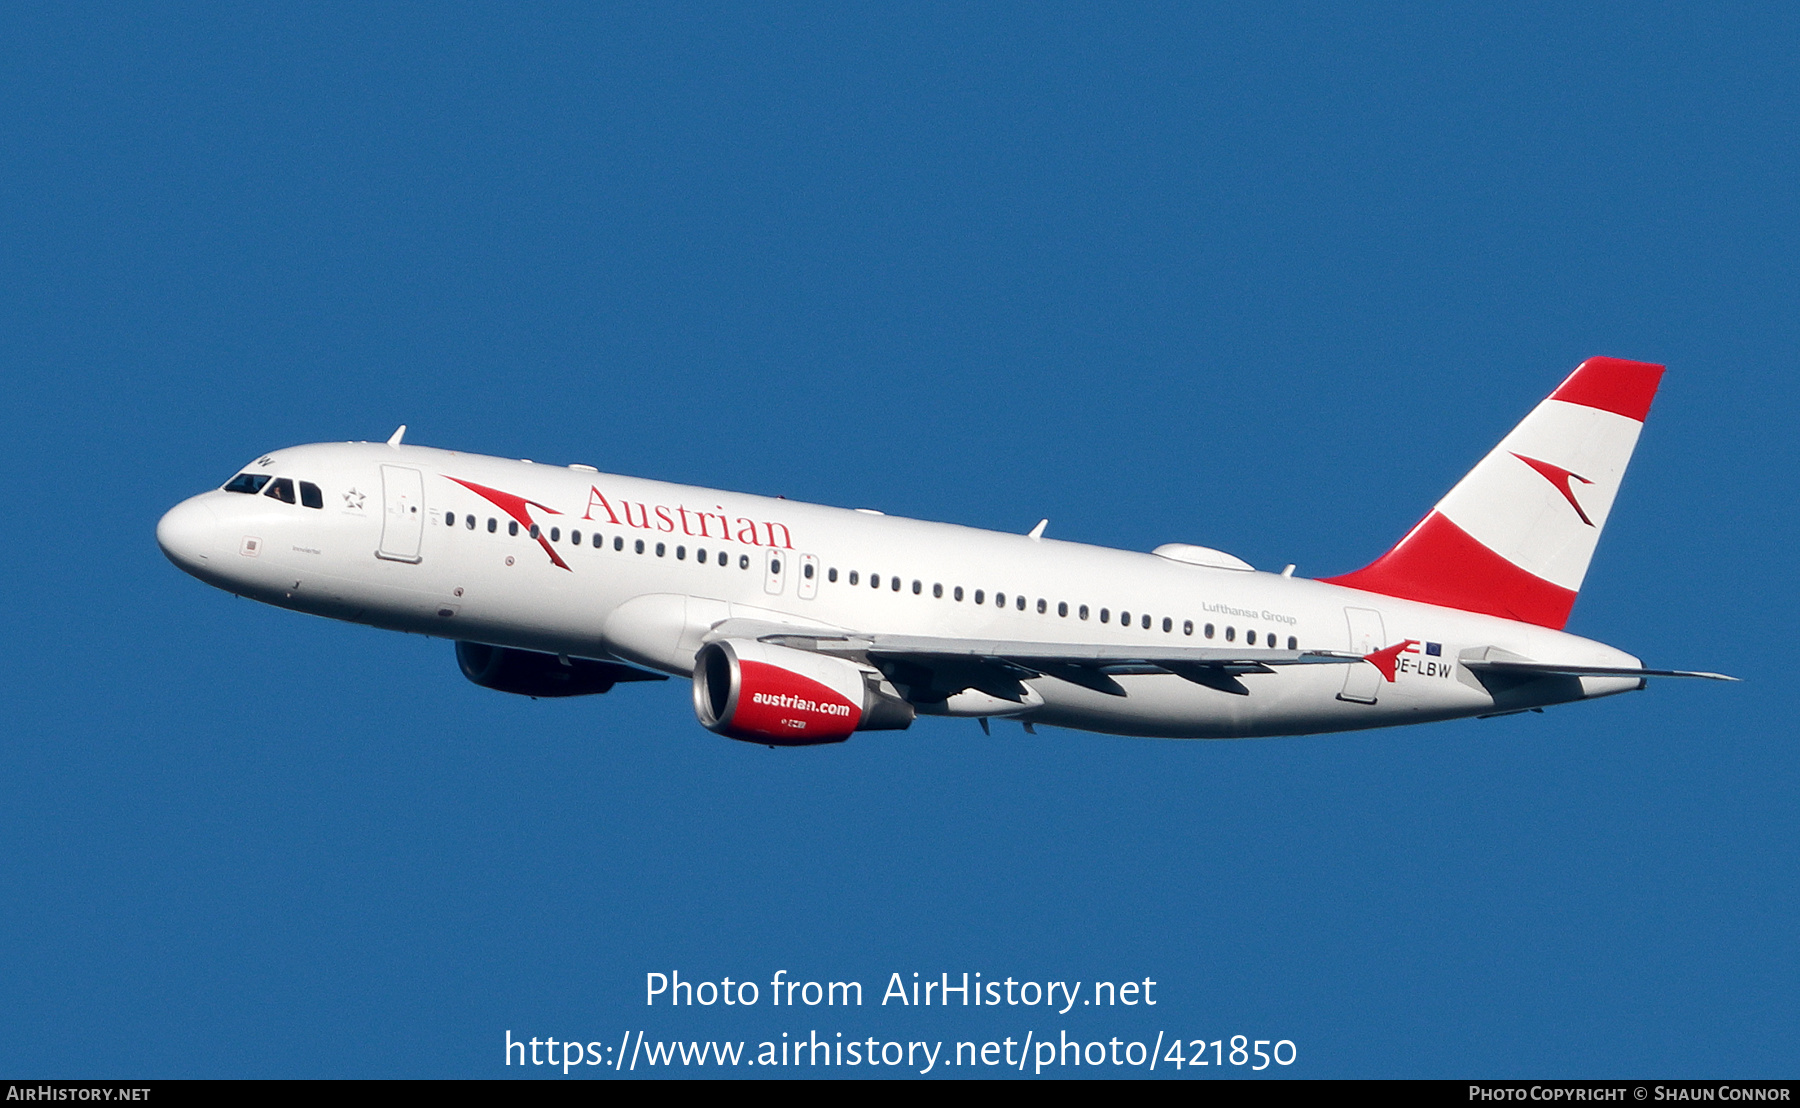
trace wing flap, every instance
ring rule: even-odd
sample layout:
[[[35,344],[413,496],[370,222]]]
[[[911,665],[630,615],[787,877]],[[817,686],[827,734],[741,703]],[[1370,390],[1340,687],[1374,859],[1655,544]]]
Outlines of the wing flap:
[[[1037,669],[1039,662],[1072,664],[1092,667],[1136,664],[1162,666],[1165,661],[1216,667],[1243,667],[1243,672],[1268,672],[1265,667],[1322,664],[1348,664],[1364,660],[1361,655],[1346,652],[1315,650],[1268,650],[1152,645],[1107,645],[994,640],[969,640],[916,636],[873,634],[845,637],[843,644],[860,643],[860,649],[872,655],[1005,658]],[[821,650],[833,650],[833,644],[819,639]]]

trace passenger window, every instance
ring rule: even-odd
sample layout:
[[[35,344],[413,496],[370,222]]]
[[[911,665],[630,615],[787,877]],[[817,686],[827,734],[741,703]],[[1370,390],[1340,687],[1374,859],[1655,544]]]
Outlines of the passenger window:
[[[666,544],[660,542],[656,544],[655,551],[655,555],[660,558],[666,556]]]
[[[1225,631],[1225,641],[1230,642],[1235,641],[1235,628],[1231,626],[1228,626]]]
[[[637,554],[641,555],[645,553],[646,547],[644,540],[640,539],[635,541],[634,547]]]
[[[942,598],[944,594],[943,586],[939,583],[934,583],[933,588],[933,594],[934,598]]]
[[[1099,613],[1100,622],[1107,623],[1110,621],[1110,613],[1109,609],[1102,607]]]
[[[1087,605],[1081,605],[1078,609],[1078,618],[1084,621],[1089,618],[1089,609]]]
[[[896,575],[891,578],[891,590],[897,592],[901,590],[902,586],[901,578]]]
[[[296,500],[294,486],[292,480],[284,477],[275,479],[269,486],[264,495],[269,497],[278,499],[287,504],[294,504]]]
[[[299,486],[302,505],[307,508],[322,509],[323,505],[323,497],[319,486],[310,482],[300,481]],[[469,525],[473,527],[473,516]]]
[[[870,574],[870,584],[872,589],[879,589],[881,586],[881,578],[879,574]]]
[[[1067,618],[1069,610],[1067,602],[1059,602],[1057,608],[1057,613],[1059,617]]]
[[[980,605],[984,603],[985,599],[985,595],[984,590],[976,589],[973,595],[973,603]]]
[[[687,552],[684,544],[676,546],[676,556],[678,560],[685,560]]]
[[[237,475],[223,487],[223,491],[248,494],[255,494],[261,491],[264,485],[270,480],[269,476],[245,472]]]
[[[812,579],[815,575],[815,567],[813,563],[808,562],[803,565],[803,577],[807,579]]]
[[[594,533],[591,537],[592,544],[595,549],[601,549],[605,546],[603,536],[599,533]]]
[[[570,532],[570,540],[573,545],[580,546],[582,542],[581,532],[577,529]]]
[[[473,531],[476,527],[477,521],[476,517],[471,514],[465,517],[465,523],[466,529]],[[302,489],[303,497],[304,495],[304,485]]]
[[[1003,593],[996,593],[994,596],[994,603],[996,607],[1004,608],[1006,605],[1006,595]]]
[[[487,522],[487,531],[490,533],[495,533],[497,529],[497,519],[490,517]]]
[[[851,570],[848,576],[848,584],[854,586],[859,584],[859,571]]]
[[[613,549],[617,552],[622,552],[624,547],[624,540],[622,536],[615,536],[613,543]]]
[[[1173,627],[1173,623],[1172,619],[1168,617],[1164,617],[1162,624],[1162,629],[1164,633],[1168,633],[1172,631]]]
[[[1256,645],[1257,641],[1257,632],[1253,629],[1247,630],[1245,640],[1247,645],[1252,646]]]
[[[838,572],[837,568],[833,567],[827,571],[827,580],[831,583],[836,583],[838,579]]]
[[[1119,622],[1122,627],[1129,627],[1131,623],[1131,614],[1127,611],[1121,611],[1120,615]]]
[[[538,539],[541,533],[539,526],[534,523],[529,526],[529,537],[534,540]]]
[[[750,560],[747,554],[739,556],[739,568],[742,570],[748,570],[750,564]]]
[[[446,512],[445,523],[447,527],[455,527],[457,520],[457,514],[453,512],[447,514]]]
[[[914,595],[920,595],[922,592],[922,582],[916,579],[912,583],[912,591]]]
[[[1142,629],[1146,630],[1150,629],[1152,622],[1152,617],[1147,613],[1142,615],[1141,620],[1141,625]]]
[[[553,527],[550,532],[550,539],[554,542],[560,542],[560,537],[561,535],[560,528],[555,528]]]
[[[1045,614],[1047,611],[1047,602],[1042,598],[1037,599],[1036,609],[1038,614]]]
[[[1215,628],[1213,624],[1209,623],[1204,626],[1203,633],[1204,637],[1209,640],[1213,638],[1215,634]]]
[[[508,534],[511,536],[517,536],[519,533],[519,524],[515,521],[509,521],[508,526]]]
[[[1289,636],[1287,640],[1287,649],[1291,651],[1297,650],[1297,640],[1295,636]]]
[[[956,586],[953,590],[953,600],[959,602],[963,600],[964,596],[964,591],[962,586]]]
[[[1025,611],[1027,604],[1026,599],[1023,595],[1015,596],[1015,608],[1020,611]]]
[[[1183,633],[1187,636],[1192,636],[1194,629],[1194,623],[1190,620],[1185,620],[1183,626]]]

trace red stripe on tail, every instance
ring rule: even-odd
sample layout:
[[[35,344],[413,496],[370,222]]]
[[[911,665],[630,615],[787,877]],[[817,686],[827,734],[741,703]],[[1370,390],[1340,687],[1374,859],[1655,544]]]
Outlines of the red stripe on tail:
[[[1563,629],[1577,594],[1520,569],[1470,536],[1453,522],[1434,511],[1396,546],[1364,569],[1322,581],[1378,594],[1526,622],[1558,630]]]
[[[1665,367],[1658,365],[1605,357],[1594,357],[1583,362],[1549,398],[1555,400],[1587,406],[1625,416],[1641,423],[1645,420]]]

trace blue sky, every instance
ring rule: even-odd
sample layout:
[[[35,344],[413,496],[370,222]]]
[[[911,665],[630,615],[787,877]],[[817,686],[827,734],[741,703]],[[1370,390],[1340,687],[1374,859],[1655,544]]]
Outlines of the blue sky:
[[[12,634],[0,759],[0,1069],[19,1076],[503,1076],[501,1034],[777,1038],[783,1032],[958,1039],[1048,1034],[1293,1039],[1303,1076],[1792,1075],[1796,1059],[1796,723],[1791,681],[1800,227],[1795,13],[1777,6],[1515,4],[1490,12],[1419,5],[1033,5],[844,7],[15,7],[0,16],[0,347],[9,434],[0,440],[0,612]],[[1600,353],[1671,367],[1569,628],[1667,665],[1738,673],[1742,686],[1680,684],[1538,715],[1343,736],[1222,743],[1157,742],[939,720],[821,750],[769,751],[705,733],[675,681],[561,704],[510,698],[465,683],[446,644],[282,613],[208,589],[166,564],[152,540],[157,516],[265,450],[305,441],[383,438],[404,421],[411,441],[913,515],[1133,548],[1190,540],[1313,576],[1352,570],[1382,551],[1580,359]],[[1158,1008],[1110,1013],[645,1011],[645,972],[766,980],[773,974],[882,984],[891,972],[1160,982]]]

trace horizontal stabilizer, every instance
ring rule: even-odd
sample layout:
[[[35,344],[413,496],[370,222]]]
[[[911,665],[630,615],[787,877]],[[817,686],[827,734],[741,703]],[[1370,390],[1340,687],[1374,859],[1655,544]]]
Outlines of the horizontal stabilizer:
[[[1467,668],[1478,673],[1487,672],[1525,676],[1626,677],[1686,677],[1735,682],[1741,680],[1732,676],[1708,672],[1576,665],[1522,661],[1497,661],[1468,660],[1461,663]]]

